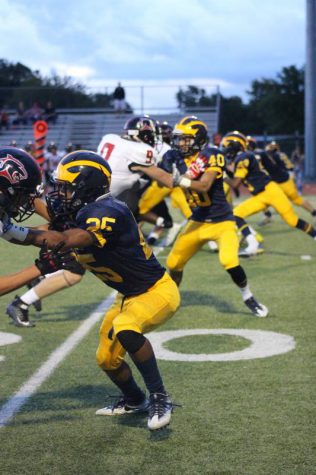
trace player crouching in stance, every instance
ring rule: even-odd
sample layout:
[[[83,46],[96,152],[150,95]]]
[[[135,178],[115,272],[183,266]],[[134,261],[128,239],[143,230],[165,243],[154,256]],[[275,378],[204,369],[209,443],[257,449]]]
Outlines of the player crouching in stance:
[[[40,245],[45,238],[50,249],[63,241],[65,250],[74,248],[78,250],[80,263],[109,286],[117,290],[118,294],[114,303],[105,316],[100,329],[100,336],[96,362],[122,392],[123,396],[119,401],[96,412],[97,415],[114,415],[135,412],[148,411],[148,428],[152,430],[159,429],[170,423],[172,408],[172,401],[165,389],[151,344],[143,333],[150,331],[170,318],[178,308],[180,301],[179,293],[176,285],[154,256],[151,249],[147,246],[131,212],[124,203],[113,198],[110,193],[111,169],[107,162],[96,153],[85,151],[78,151],[69,154],[63,158],[57,167],[54,192],[48,194],[48,199],[60,200],[63,213],[74,217],[76,227],[62,232],[52,231],[44,231],[22,228],[21,235],[12,233],[12,243]],[[149,400],[136,382],[129,366],[123,359],[127,351],[140,373],[149,393]]]

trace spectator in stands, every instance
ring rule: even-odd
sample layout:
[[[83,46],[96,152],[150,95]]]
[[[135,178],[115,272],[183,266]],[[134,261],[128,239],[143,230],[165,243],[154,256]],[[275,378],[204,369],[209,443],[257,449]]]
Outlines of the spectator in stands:
[[[32,141],[28,141],[26,145],[24,146],[24,150],[28,153],[35,158],[35,145]]]
[[[16,114],[12,122],[13,125],[27,125],[27,117],[26,112],[23,101],[20,101],[16,109]]]
[[[51,183],[50,178],[52,174],[57,167],[61,159],[63,158],[64,154],[63,152],[58,151],[58,148],[55,142],[50,142],[50,143],[47,148],[47,150],[45,154],[44,171],[46,186],[48,188],[49,188]]]
[[[294,166],[294,176],[297,188],[300,194],[304,193],[303,192],[303,184],[304,162],[304,154],[301,149],[299,145],[298,144],[292,152],[291,156],[291,160]]]
[[[114,105],[114,109],[117,114],[119,114],[124,113],[126,108],[125,97],[125,91],[120,82],[119,82],[113,93]]]
[[[43,111],[38,102],[34,102],[31,108],[26,111],[26,115],[28,119],[30,119],[32,123],[34,123],[38,120],[42,120],[43,118]]]
[[[65,147],[63,154],[66,155],[66,154],[70,153],[75,150],[75,147],[72,142],[69,142]]]
[[[8,130],[10,125],[9,114],[7,110],[7,106],[5,104],[0,111],[0,129],[4,128]]]
[[[17,144],[16,140],[13,139],[13,141],[12,139],[10,143],[9,146],[17,148]]]
[[[57,119],[57,113],[55,108],[53,105],[52,101],[48,101],[45,108],[43,117],[46,122],[50,123],[55,124]]]
[[[212,135],[212,141],[213,145],[218,146],[219,146],[222,139],[222,134],[221,134],[217,132]]]

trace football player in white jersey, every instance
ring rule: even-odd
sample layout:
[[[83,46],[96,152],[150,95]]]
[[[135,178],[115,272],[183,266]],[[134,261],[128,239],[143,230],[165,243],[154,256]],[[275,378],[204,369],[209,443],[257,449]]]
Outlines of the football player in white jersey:
[[[134,117],[126,122],[124,129],[124,135],[110,134],[106,134],[98,145],[97,152],[99,154],[107,160],[112,170],[111,193],[117,198],[126,202],[134,214],[137,210],[137,207],[140,195],[148,183],[148,179],[141,173],[137,172],[132,172],[130,168],[132,164],[138,164],[144,166],[150,166],[158,162],[158,155],[155,149],[156,141],[156,129],[155,122],[148,117]]]

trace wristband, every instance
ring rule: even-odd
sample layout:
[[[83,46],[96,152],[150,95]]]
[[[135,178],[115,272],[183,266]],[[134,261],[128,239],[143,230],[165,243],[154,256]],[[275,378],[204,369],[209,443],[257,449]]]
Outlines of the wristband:
[[[6,241],[10,241],[15,240],[20,242],[24,242],[29,232],[29,229],[11,224],[7,231],[1,235],[1,238],[5,239]]]
[[[162,217],[158,217],[155,224],[156,226],[160,227],[164,226],[165,222],[164,218]]]
[[[182,177],[179,182],[179,185],[184,188],[189,188],[191,185],[191,181],[190,179],[186,177]]]

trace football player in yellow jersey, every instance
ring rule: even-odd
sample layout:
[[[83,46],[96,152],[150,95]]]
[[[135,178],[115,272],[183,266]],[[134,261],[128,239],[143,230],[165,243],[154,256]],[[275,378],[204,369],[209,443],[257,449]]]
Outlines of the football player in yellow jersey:
[[[244,218],[264,210],[268,206],[272,206],[287,224],[304,232],[316,240],[316,231],[311,224],[299,218],[287,197],[277,183],[271,180],[270,176],[260,167],[254,153],[247,151],[247,139],[243,134],[237,131],[233,131],[226,134],[223,138],[221,144],[221,149],[227,158],[234,162],[234,178],[229,181],[233,187],[238,187],[241,183],[245,184],[250,192],[253,196],[247,199],[233,209],[238,227],[246,238],[250,230]]]
[[[187,263],[199,250],[204,244],[211,240],[216,241],[219,249],[219,259],[221,264],[241,291],[242,297],[245,304],[255,316],[264,317],[268,316],[268,309],[255,299],[249,287],[244,269],[240,266],[238,256],[239,242],[236,229],[236,224],[231,207],[226,199],[223,187],[223,174],[225,166],[225,157],[217,147],[208,147],[207,127],[204,122],[193,116],[187,116],[176,124],[173,131],[173,145],[190,166],[184,169],[184,173],[179,169],[173,176],[156,167],[144,168],[144,173],[169,187],[181,186],[185,192],[186,198],[192,210],[192,214],[186,226],[180,233],[167,259],[167,266],[171,276],[179,286],[181,282],[184,268]]]
[[[279,151],[271,147],[271,144],[265,148],[265,151],[260,153],[260,161],[271,177],[273,181],[277,182],[292,203],[303,208],[311,214],[315,219],[316,215],[316,210],[311,203],[300,195],[294,180]]]
[[[268,152],[272,152],[272,153],[276,152],[279,154],[280,158],[284,164],[285,168],[291,173],[294,174],[294,165],[291,160],[285,152],[281,151],[281,149],[279,143],[275,141],[271,141],[264,149]]]
[[[62,243],[65,250],[74,249],[78,250],[80,263],[97,277],[105,284],[118,291],[115,302],[105,315],[100,330],[99,345],[97,351],[97,361],[99,366],[122,392],[123,396],[115,403],[98,410],[95,414],[109,416],[130,413],[148,411],[148,429],[153,430],[160,429],[170,423],[172,408],[172,401],[165,389],[151,344],[144,334],[169,319],[177,309],[180,303],[179,292],[175,284],[144,241],[133,215],[125,203],[115,199],[109,191],[111,176],[111,170],[107,160],[95,153],[81,150],[66,155],[57,166],[54,191],[48,195],[48,199],[60,203],[60,212],[74,220],[73,227],[62,232],[54,231],[43,231],[20,227],[16,229],[11,223],[1,237],[16,244],[40,246],[45,239],[50,249]],[[123,358],[128,353],[141,375],[149,394],[149,400],[134,379],[129,365]]]
[[[289,164],[287,164],[281,156],[280,148],[277,146],[276,142],[272,142],[265,147],[265,150],[258,150],[254,145],[254,139],[248,136],[247,139],[247,148],[254,153],[259,163],[268,173],[273,181],[275,181],[281,187],[285,194],[292,203],[305,209],[315,218],[316,216],[316,211],[312,204],[307,200],[304,199],[299,193],[294,180],[290,172]]]

